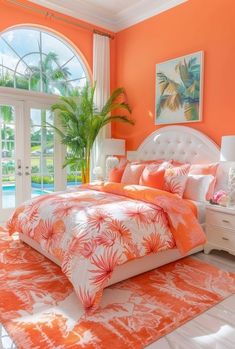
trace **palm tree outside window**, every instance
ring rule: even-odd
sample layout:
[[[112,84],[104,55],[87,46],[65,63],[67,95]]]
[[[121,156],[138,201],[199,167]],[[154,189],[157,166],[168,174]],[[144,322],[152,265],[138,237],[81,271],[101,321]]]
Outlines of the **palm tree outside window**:
[[[0,86],[15,88],[63,96],[69,96],[74,90],[83,88],[89,80],[88,73],[85,65],[75,50],[62,39],[56,35],[35,27],[17,27],[4,32],[0,36]],[[4,126],[8,119],[12,117],[11,112],[11,108],[6,107],[1,113],[4,120]],[[41,144],[48,143],[47,127],[42,127],[41,132]],[[46,154],[42,154],[42,172],[47,173]],[[41,110],[41,124],[45,126],[47,119],[46,110]],[[53,134],[49,142],[53,143]],[[1,131],[6,133],[10,130]],[[8,152],[8,149],[3,150]]]

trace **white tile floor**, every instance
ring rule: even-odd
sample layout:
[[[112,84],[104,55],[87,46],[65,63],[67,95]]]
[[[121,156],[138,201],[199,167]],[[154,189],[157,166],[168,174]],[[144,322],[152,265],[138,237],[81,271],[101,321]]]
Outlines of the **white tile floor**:
[[[232,295],[219,304],[215,306],[199,316],[180,327],[166,336],[146,347],[148,349],[235,349],[235,295]],[[212,252],[209,256],[202,253],[198,253],[194,257],[213,264],[228,271],[235,272],[235,257],[223,252]],[[4,328],[0,326],[0,349],[17,349],[13,342],[12,342]]]

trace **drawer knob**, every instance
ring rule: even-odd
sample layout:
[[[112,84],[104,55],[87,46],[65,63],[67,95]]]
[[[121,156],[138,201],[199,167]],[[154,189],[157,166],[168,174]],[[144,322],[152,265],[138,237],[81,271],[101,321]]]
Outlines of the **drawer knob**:
[[[225,237],[222,237],[223,240],[228,241],[229,241],[229,239]]]
[[[229,220],[223,219],[222,222],[226,223],[230,223]]]

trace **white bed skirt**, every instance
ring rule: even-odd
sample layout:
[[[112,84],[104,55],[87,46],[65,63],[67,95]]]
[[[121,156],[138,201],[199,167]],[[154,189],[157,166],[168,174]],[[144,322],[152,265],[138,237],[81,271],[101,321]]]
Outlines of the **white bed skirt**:
[[[116,283],[130,278],[161,266],[180,259],[184,257],[181,254],[177,248],[173,248],[168,250],[150,254],[141,258],[129,261],[122,265],[116,267],[109,281],[107,286],[109,286]],[[21,240],[55,263],[59,266],[61,266],[61,262],[48,253],[43,251],[38,243],[32,239],[25,235],[20,233],[19,236]],[[203,246],[200,246],[190,251],[191,252],[186,255],[190,255],[203,250]]]

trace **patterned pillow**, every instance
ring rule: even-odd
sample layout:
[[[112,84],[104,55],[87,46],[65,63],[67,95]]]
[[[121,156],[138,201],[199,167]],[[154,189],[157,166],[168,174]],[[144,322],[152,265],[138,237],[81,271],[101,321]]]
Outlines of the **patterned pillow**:
[[[171,165],[166,169],[164,179],[164,190],[180,196],[181,197],[183,197],[183,195],[185,188],[188,176],[188,173],[190,168],[190,164],[183,164],[185,165],[175,167]]]

